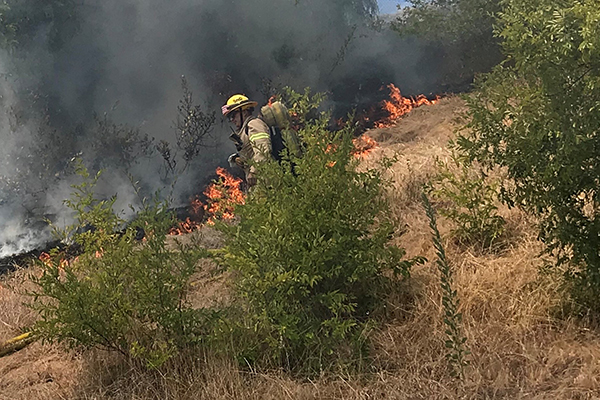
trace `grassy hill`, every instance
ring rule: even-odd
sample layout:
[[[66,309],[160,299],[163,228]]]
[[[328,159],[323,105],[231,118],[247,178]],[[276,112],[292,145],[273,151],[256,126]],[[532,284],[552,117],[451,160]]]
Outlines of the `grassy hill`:
[[[0,399],[394,399],[591,399],[600,397],[600,342],[596,326],[564,316],[559,278],[539,271],[548,262],[540,254],[544,247],[536,239],[535,221],[516,209],[499,208],[507,223],[507,230],[501,250],[484,253],[477,248],[458,245],[451,234],[452,223],[440,218],[439,225],[454,273],[463,316],[463,328],[471,354],[464,382],[451,378],[445,358],[445,338],[439,280],[427,217],[420,202],[421,186],[436,173],[436,159],[449,159],[448,141],[454,137],[458,117],[465,104],[459,98],[451,97],[439,101],[436,105],[416,109],[392,127],[368,132],[380,145],[363,160],[368,166],[385,156],[398,155],[398,162],[388,171],[395,183],[392,193],[394,215],[403,222],[404,232],[396,240],[411,256],[424,255],[431,261],[415,268],[401,297],[390,299],[387,305],[388,322],[374,332],[372,372],[359,376],[327,376],[311,381],[298,381],[276,371],[243,371],[229,361],[214,358],[200,359],[194,354],[178,356],[157,371],[149,372],[138,365],[126,362],[116,355],[98,351],[69,351],[60,347],[35,343],[21,351],[0,359]],[[35,315],[21,303],[27,299],[20,293],[28,286],[28,274],[37,272],[32,269],[22,269],[0,280],[0,343],[11,338],[35,319]],[[193,303],[199,306],[227,297],[227,275],[213,276],[211,262],[205,262],[193,281]],[[184,239],[198,240],[206,246],[219,247],[219,241],[212,230],[206,228]]]

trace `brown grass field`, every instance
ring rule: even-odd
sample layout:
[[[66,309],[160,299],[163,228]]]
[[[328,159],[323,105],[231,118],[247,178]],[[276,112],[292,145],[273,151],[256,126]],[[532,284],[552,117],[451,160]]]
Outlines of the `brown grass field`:
[[[593,399],[600,398],[600,335],[596,326],[561,313],[565,297],[559,278],[538,272],[549,261],[540,255],[543,247],[536,239],[535,222],[518,210],[499,209],[509,224],[503,250],[490,253],[462,247],[452,242],[450,222],[440,219],[439,224],[453,268],[463,316],[463,328],[471,354],[464,381],[450,377],[445,355],[439,274],[433,262],[435,258],[428,223],[419,199],[421,185],[435,172],[435,159],[449,157],[447,143],[454,135],[456,117],[465,106],[460,98],[444,98],[436,105],[416,109],[393,127],[368,132],[380,144],[364,162],[373,164],[384,155],[398,154],[399,161],[390,172],[395,181],[393,212],[402,222],[406,232],[396,240],[411,255],[425,255],[431,262],[414,269],[405,295],[388,301],[390,320],[373,333],[372,372],[358,376],[324,376],[319,379],[299,381],[277,372],[243,370],[230,362],[203,355],[186,354],[170,360],[164,368],[150,372],[115,355],[96,351],[70,351],[55,345],[33,344],[21,351],[0,359],[0,400],[83,399],[241,399]],[[0,343],[21,333],[37,317],[22,303],[27,300],[21,293],[28,285],[28,268],[0,278]],[[193,303],[201,306],[212,298],[226,295],[226,276],[211,279],[209,263],[205,263],[194,284]],[[214,247],[211,231],[205,230],[205,239]]]

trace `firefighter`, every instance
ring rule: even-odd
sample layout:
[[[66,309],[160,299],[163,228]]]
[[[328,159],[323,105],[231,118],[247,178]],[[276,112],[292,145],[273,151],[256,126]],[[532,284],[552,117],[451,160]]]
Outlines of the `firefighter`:
[[[271,149],[272,150],[269,127],[261,118],[253,116],[254,110],[258,103],[254,101],[250,101],[246,96],[238,94],[229,98],[226,104],[222,108],[222,112],[235,126],[237,130],[230,135],[230,139],[236,144],[237,153],[230,155],[228,159],[230,166],[239,166],[244,170],[246,182],[249,188],[256,184],[255,165],[252,164],[264,161],[272,157]]]

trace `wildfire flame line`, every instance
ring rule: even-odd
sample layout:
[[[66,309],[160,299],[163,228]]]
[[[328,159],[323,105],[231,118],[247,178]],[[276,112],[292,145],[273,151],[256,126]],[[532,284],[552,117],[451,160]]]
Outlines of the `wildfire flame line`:
[[[375,128],[384,128],[392,126],[396,120],[414,109],[423,105],[433,105],[439,100],[439,96],[434,100],[428,100],[423,94],[419,95],[415,98],[410,98],[402,96],[399,88],[392,84],[387,86],[390,90],[390,100],[385,100],[382,105],[384,109],[389,113],[389,116],[379,121],[375,122]]]
[[[245,196],[241,188],[242,180],[234,178],[224,168],[217,168],[216,172],[220,180],[208,186],[204,193],[208,201],[204,205],[198,197],[192,200],[190,206],[190,214],[196,218],[187,218],[169,231],[171,235],[180,235],[193,232],[202,226],[202,216],[200,212],[204,210],[208,216],[207,224],[212,224],[216,218],[230,220],[235,217],[234,212],[235,205],[244,204]],[[386,85],[390,91],[390,99],[382,102],[383,110],[387,111],[388,116],[374,123],[375,128],[384,128],[392,126],[399,118],[416,108],[425,105],[433,105],[438,101],[439,97],[433,100],[429,100],[423,94],[416,97],[403,97],[399,89],[393,84]],[[365,134],[353,140],[354,146],[353,157],[364,158],[379,144],[373,139]],[[275,95],[268,100],[271,106],[276,99]],[[335,122],[341,127],[345,122],[341,119]],[[364,117],[365,121],[369,121],[369,117]],[[296,115],[291,115],[293,121]]]
[[[192,200],[190,206],[190,212],[192,218],[188,217],[185,221],[180,222],[178,226],[170,230],[170,235],[181,235],[194,232],[202,226],[202,218],[204,211],[209,217],[206,224],[213,224],[215,219],[231,220],[235,217],[234,212],[235,205],[244,204],[245,200],[245,196],[241,188],[242,180],[234,178],[223,168],[217,168],[216,173],[219,178],[219,180],[209,185],[204,192],[207,199],[207,204],[205,204],[197,197]]]

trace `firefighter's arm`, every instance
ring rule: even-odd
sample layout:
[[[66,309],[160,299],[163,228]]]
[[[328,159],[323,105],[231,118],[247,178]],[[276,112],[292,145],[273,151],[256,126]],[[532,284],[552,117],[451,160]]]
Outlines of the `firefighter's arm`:
[[[271,158],[271,144],[269,128],[261,119],[254,119],[248,123],[248,134],[249,140],[253,149],[253,162],[258,163]],[[254,174],[254,167],[251,167],[250,172]]]

